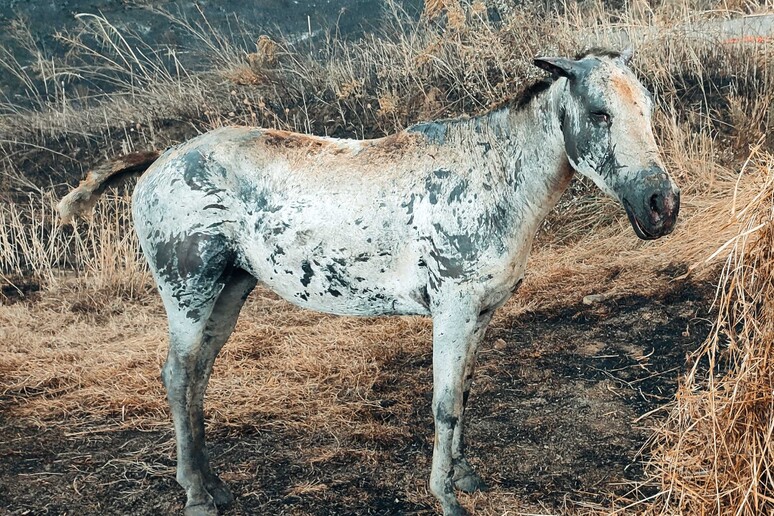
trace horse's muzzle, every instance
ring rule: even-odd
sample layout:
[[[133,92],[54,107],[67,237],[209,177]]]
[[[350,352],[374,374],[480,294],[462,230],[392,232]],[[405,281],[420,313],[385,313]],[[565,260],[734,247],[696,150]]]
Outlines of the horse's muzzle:
[[[654,166],[643,174],[630,195],[622,196],[622,202],[632,227],[639,238],[647,240],[656,239],[671,233],[675,225],[679,211],[680,203],[680,191],[674,184],[666,172],[659,167]]]

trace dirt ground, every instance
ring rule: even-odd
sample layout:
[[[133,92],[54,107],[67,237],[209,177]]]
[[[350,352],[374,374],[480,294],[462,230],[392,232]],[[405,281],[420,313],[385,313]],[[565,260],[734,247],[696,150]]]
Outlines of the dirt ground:
[[[573,512],[588,503],[606,504],[612,494],[625,494],[641,472],[634,459],[647,436],[644,422],[634,421],[673,396],[679,371],[684,367],[686,353],[698,347],[709,329],[708,312],[713,292],[710,285],[687,285],[658,299],[633,297],[498,320],[481,348],[480,363],[468,413],[469,458],[492,487],[488,493],[461,496],[463,504],[478,514]],[[237,502],[223,514],[432,514],[438,509],[427,489],[432,444],[431,393],[431,354],[429,345],[391,355],[371,389],[371,402],[349,423],[351,430],[343,433],[331,428],[286,426],[255,413],[255,424],[208,426],[212,463],[237,494]],[[150,515],[180,513],[185,495],[174,481],[174,442],[171,422],[161,415],[158,427],[103,431],[98,423],[85,428],[51,422],[40,428],[14,413],[36,392],[0,394],[0,514]],[[247,307],[248,317],[261,310]],[[358,433],[358,427],[380,430]]]

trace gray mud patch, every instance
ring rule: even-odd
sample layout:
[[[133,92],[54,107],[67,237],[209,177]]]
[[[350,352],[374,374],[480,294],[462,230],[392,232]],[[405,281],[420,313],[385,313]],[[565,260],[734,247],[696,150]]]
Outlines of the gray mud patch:
[[[558,510],[569,500],[605,502],[611,494],[628,490],[620,483],[641,477],[635,458],[648,434],[635,419],[671,399],[687,353],[699,346],[708,331],[707,309],[713,289],[692,287],[659,299],[631,298],[590,306],[577,305],[558,312],[539,312],[497,324],[484,343],[468,413],[468,454],[474,466],[493,488],[516,494],[522,501]],[[382,380],[373,387],[373,404],[351,423],[373,431],[331,435],[330,429],[289,430],[279,421],[267,421],[256,415],[256,426],[208,429],[212,462],[238,498],[224,514],[434,514],[437,506],[426,490],[432,445],[431,390],[431,356],[429,346],[403,354],[382,366]],[[55,425],[40,429],[13,417],[9,400],[0,398],[0,514],[151,515],[181,513],[185,499],[174,478],[174,442],[170,424],[165,431],[73,432]]]

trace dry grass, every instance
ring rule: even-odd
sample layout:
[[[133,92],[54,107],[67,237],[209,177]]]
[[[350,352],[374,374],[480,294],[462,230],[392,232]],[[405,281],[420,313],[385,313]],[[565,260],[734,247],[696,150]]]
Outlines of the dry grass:
[[[165,396],[158,377],[166,349],[166,329],[163,307],[154,297],[141,304],[117,300],[108,305],[97,305],[83,292],[71,292],[66,284],[59,290],[49,289],[34,306],[18,303],[4,308],[0,317],[4,341],[12,344],[3,350],[3,392],[16,406],[13,413],[43,425],[54,418],[74,427],[102,426],[109,420],[113,431],[126,427],[146,428],[157,425],[168,426]],[[425,347],[429,341],[429,322],[419,319],[344,319],[298,310],[261,289],[252,295],[233,337],[219,359],[208,394],[209,423],[222,427],[250,425],[319,429],[322,425],[343,426],[354,411],[367,409],[372,385],[380,380],[379,369],[404,348]]]
[[[760,515],[774,512],[774,372],[774,282],[774,159],[770,155],[748,164],[747,172],[756,176],[756,196],[735,203],[733,214],[738,223],[735,235],[717,253],[726,256],[716,299],[718,315],[713,329],[703,346],[690,357],[689,364],[693,364],[682,378],[675,401],[665,408],[668,415],[656,428],[650,447],[650,457],[647,463],[649,479],[659,490],[648,511],[655,514],[685,514]]]
[[[770,507],[771,381],[768,370],[771,336],[771,200],[773,159],[764,151],[773,145],[774,49],[770,41],[730,45],[685,35],[684,21],[731,13],[725,4],[707,2],[705,14],[688,2],[630,2],[627,10],[611,11],[599,3],[567,4],[556,12],[532,5],[505,13],[501,23],[490,22],[480,2],[430,1],[420,21],[411,20],[394,5],[382,33],[354,43],[330,38],[317,55],[286,42],[260,38],[246,49],[206,25],[180,21],[213,57],[214,70],[190,71],[171,50],[133,46],[105,18],[89,17],[80,33],[61,36],[74,48],[67,62],[52,61],[30,41],[29,51],[40,53],[38,69],[23,78],[35,95],[31,106],[0,105],[1,192],[9,202],[0,206],[0,279],[34,281],[44,285],[35,302],[5,303],[0,315],[0,392],[9,413],[41,426],[60,420],[74,433],[169,426],[159,372],[166,345],[165,319],[132,232],[126,196],[105,197],[97,206],[94,219],[71,230],[58,225],[50,183],[83,176],[78,164],[138,148],[161,147],[190,132],[236,123],[360,137],[389,133],[417,120],[483,111],[518,91],[540,73],[528,63],[535,54],[571,54],[595,44],[620,45],[616,29],[628,28],[637,51],[634,66],[659,100],[655,123],[666,162],[684,192],[681,220],[672,237],[649,243],[636,240],[620,208],[579,181],[540,234],[522,290],[500,313],[495,325],[528,311],[577,303],[587,294],[658,296],[687,282],[712,280],[727,252],[717,327],[681,384],[680,395],[654,439],[649,472],[661,495],[638,512],[700,514],[712,512],[762,514]],[[232,339],[217,362],[208,394],[208,425],[274,427],[297,432],[326,429],[336,437],[368,434],[388,442],[400,425],[353,425],[354,415],[374,407],[373,385],[387,380],[385,366],[404,355],[429,353],[430,321],[418,318],[365,319],[337,318],[298,310],[260,289],[249,300]],[[499,491],[464,499],[483,514],[498,514],[519,504],[513,495]],[[113,81],[110,88],[73,98],[62,84],[78,75]],[[0,65],[13,73],[28,74],[5,56]],[[298,494],[323,489],[318,485],[299,484],[293,488]],[[727,242],[732,242],[707,265],[703,262]],[[174,131],[164,125],[172,118],[179,121]],[[409,399],[396,400],[408,411]]]
[[[638,51],[633,64],[649,87],[657,93],[664,115],[688,126],[687,132],[735,133],[734,147],[744,154],[747,143],[754,143],[772,121],[771,41],[728,44],[687,31],[686,24],[697,19],[736,14],[719,3],[706,15],[686,3],[665,3],[655,10],[645,1],[635,1],[625,10],[610,10],[600,2],[571,3],[546,12],[542,3],[509,10],[494,24],[478,1],[463,9],[458,2],[435,2],[442,10],[415,21],[391,3],[380,32],[356,42],[343,41],[332,35],[312,54],[308,47],[262,37],[248,38],[246,28],[228,36],[215,31],[204,18],[196,22],[176,19],[163,11],[156,11],[190,34],[192,49],[156,48],[146,44],[129,45],[140,37],[120,31],[102,17],[82,16],[83,27],[76,33],[59,35],[61,43],[72,48],[65,59],[55,58],[36,46],[23,25],[13,28],[37,66],[27,70],[11,59],[0,59],[0,68],[29,85],[30,99],[25,107],[10,103],[0,104],[0,146],[8,158],[0,161],[8,177],[49,187],[51,154],[65,161],[56,165],[55,182],[84,174],[78,165],[144,147],[162,148],[184,135],[226,124],[258,125],[337,136],[370,137],[390,133],[418,120],[481,112],[515,94],[542,73],[529,63],[536,54],[573,54],[592,45],[622,46],[624,30]],[[184,59],[186,54],[198,54],[212,66],[204,71]],[[24,175],[13,167],[20,158],[28,158]],[[458,14],[453,28],[446,16],[449,10]],[[180,128],[170,134],[170,120]],[[8,179],[0,189],[15,185]]]
[[[61,223],[56,207],[57,200],[51,191],[38,195],[30,195],[25,203],[11,202],[0,206],[0,277],[11,286],[3,291],[13,296],[14,281],[41,283],[55,289],[60,282],[76,271],[79,275],[78,288],[113,298],[132,299],[145,296],[152,290],[151,278],[132,227],[129,196],[108,195],[94,211],[89,221],[73,227]]]

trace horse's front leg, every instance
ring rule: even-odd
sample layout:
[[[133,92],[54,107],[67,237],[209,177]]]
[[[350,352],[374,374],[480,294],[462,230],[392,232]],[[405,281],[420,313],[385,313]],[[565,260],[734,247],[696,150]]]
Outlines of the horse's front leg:
[[[455,487],[460,490],[469,493],[479,490],[487,490],[487,485],[483,480],[473,469],[467,460],[465,454],[466,443],[465,438],[465,417],[467,404],[472,385],[479,344],[482,340],[494,312],[490,310],[479,315],[475,329],[470,341],[466,358],[463,380],[463,398],[462,415],[454,431],[452,450],[452,454],[454,469],[454,474],[453,478]]]
[[[479,322],[480,314],[475,306],[462,306],[458,303],[450,303],[447,308],[440,308],[435,311],[433,317],[433,413],[435,421],[435,434],[432,467],[430,479],[430,490],[440,502],[445,516],[462,515],[467,514],[459,503],[454,492],[454,479],[455,473],[453,448],[458,425],[462,422],[464,390],[466,366],[471,355],[475,355],[475,347],[479,338],[477,334],[484,331]]]

